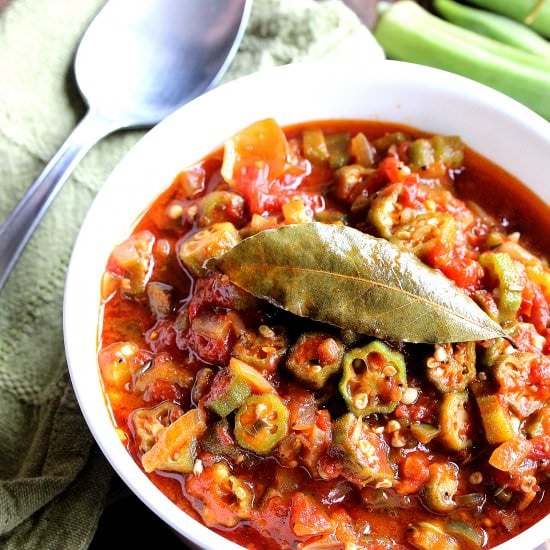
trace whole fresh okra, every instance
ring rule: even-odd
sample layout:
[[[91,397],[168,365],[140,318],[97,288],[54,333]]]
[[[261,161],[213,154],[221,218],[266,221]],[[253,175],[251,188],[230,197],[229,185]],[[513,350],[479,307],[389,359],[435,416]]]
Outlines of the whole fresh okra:
[[[523,51],[511,46],[452,24],[433,15],[411,0],[403,0],[391,5],[382,12],[375,30],[375,37],[384,49],[388,57],[435,67],[462,75],[492,87],[516,99],[547,119],[550,119],[550,59]]]
[[[478,6],[501,14],[525,23],[543,36],[550,37],[550,2],[547,0],[468,0],[472,3]]]
[[[550,59],[550,43],[529,27],[522,23],[502,15],[475,8],[450,0],[434,0],[433,4],[438,14],[450,22],[464,28],[528,52]]]

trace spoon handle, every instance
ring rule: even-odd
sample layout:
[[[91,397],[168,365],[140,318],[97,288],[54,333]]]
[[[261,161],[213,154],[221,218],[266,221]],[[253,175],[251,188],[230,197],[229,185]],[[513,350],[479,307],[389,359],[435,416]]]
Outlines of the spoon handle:
[[[102,138],[116,129],[116,125],[109,121],[89,111],[76,127],[49,162],[38,177],[0,227],[0,290],[2,288],[29,239],[60,189],[78,163],[90,148]]]

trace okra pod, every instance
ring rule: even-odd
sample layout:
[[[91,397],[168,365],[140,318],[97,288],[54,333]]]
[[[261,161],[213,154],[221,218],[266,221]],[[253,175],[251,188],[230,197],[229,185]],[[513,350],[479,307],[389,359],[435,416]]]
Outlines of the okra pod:
[[[502,15],[474,8],[458,3],[453,0],[434,0],[434,6],[437,12],[448,21],[459,26],[472,31],[539,56],[550,58],[550,44],[538,34],[526,25]]]
[[[431,66],[457,73],[492,87],[520,101],[544,117],[550,120],[550,63],[543,58],[533,55],[459,27],[430,14],[420,6],[410,0],[403,0],[391,5],[381,16],[375,31],[375,36],[389,57]]]
[[[529,25],[534,30],[544,36],[550,37],[550,2],[545,0],[468,0],[472,3],[478,6],[501,14],[525,23]]]
[[[401,353],[390,348],[383,342],[375,340],[365,346],[352,349],[345,353],[343,361],[343,373],[339,385],[339,389],[350,411],[359,417],[375,413],[389,413],[395,410],[407,384],[405,360]]]
[[[521,274],[518,270],[514,262],[507,253],[484,252],[479,258],[479,262],[483,266],[485,273],[489,275],[494,279],[498,286],[497,301],[499,316],[498,321],[502,324],[515,320],[522,301],[523,284]]]
[[[340,341],[329,334],[318,332],[306,332],[301,335],[290,350],[287,362],[287,368],[294,377],[308,387],[318,390],[324,387],[329,378],[341,370],[344,353],[344,346]]]
[[[286,435],[288,431],[289,411],[285,404],[278,395],[270,394],[250,396],[236,413],[234,431],[237,442],[242,447],[261,455],[269,454]]]
[[[406,25],[412,21],[416,30],[415,41],[429,33],[431,38],[432,32],[436,40],[442,40],[444,36],[449,42],[443,41],[441,45],[446,51],[450,46],[459,53],[465,47],[466,57],[472,53],[471,47],[476,51],[481,50],[488,54],[497,56],[502,60],[509,60],[528,67],[534,67],[548,72],[550,68],[550,59],[532,54],[496,40],[461,27],[433,15],[412,0],[402,0],[384,9],[382,4],[380,24],[387,15],[398,20],[400,25]],[[377,26],[375,33],[379,31]],[[423,29],[429,29],[426,33]],[[437,49],[432,53],[438,53]]]
[[[388,459],[388,445],[382,437],[374,432],[362,418],[357,418],[353,413],[347,413],[334,422],[332,426],[333,437],[332,450],[336,456],[342,457],[344,471],[355,480],[365,484],[372,481],[384,481],[392,483],[394,475]]]

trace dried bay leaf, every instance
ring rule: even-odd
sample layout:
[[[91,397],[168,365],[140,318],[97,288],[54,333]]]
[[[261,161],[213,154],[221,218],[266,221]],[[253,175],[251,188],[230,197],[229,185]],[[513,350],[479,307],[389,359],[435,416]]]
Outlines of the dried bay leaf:
[[[388,241],[370,236],[352,228],[313,222],[264,231],[244,240],[224,255],[209,261],[207,267],[227,274],[232,282],[254,295],[295,314],[382,339],[423,343],[452,342],[480,340],[506,336],[500,326],[493,321],[467,296],[441,273],[428,267],[410,253],[402,251]]]

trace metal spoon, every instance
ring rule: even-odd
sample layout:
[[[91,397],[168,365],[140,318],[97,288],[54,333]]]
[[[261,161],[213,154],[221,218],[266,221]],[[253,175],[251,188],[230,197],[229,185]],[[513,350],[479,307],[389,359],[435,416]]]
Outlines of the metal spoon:
[[[0,290],[4,284],[24,247],[62,185],[88,150],[102,138],[118,129],[133,127],[148,127],[157,123],[179,107],[205,91],[220,79],[237,49],[248,19],[252,0],[110,0],[92,22],[85,34],[76,53],[74,68],[77,84],[90,109],[0,227]]]

